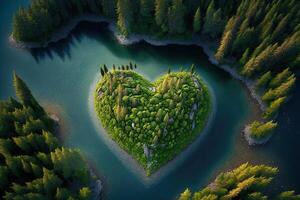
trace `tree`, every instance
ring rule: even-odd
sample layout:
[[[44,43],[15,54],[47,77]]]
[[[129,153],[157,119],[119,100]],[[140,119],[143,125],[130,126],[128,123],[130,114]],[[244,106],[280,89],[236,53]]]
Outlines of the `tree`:
[[[168,14],[169,0],[155,0],[155,20],[157,25],[165,32],[167,32],[168,28],[167,29]]]
[[[253,139],[258,139],[258,140],[266,138],[270,136],[270,135],[277,126],[278,124],[276,122],[270,121],[263,123],[265,122],[261,122],[255,121],[249,125],[250,137],[255,138]]]
[[[46,193],[47,194],[52,196],[56,192],[57,188],[59,188],[62,184],[63,183],[61,179],[53,172],[45,168],[43,168],[43,183],[44,189]]]
[[[191,197],[191,193],[189,189],[187,189],[182,193],[180,195],[179,200],[190,200]]]
[[[164,118],[164,122],[166,126],[167,125],[169,121],[169,114],[167,112]]]
[[[101,3],[104,15],[109,17],[110,18],[116,18],[116,0],[101,0]]]
[[[78,151],[70,149],[63,148],[61,149],[58,148],[54,150],[56,151],[50,153],[51,155],[51,159],[53,163],[54,169],[55,172],[60,174],[66,179],[70,178],[73,180],[78,180],[83,183],[87,182],[89,178],[88,170],[86,164],[83,159],[81,155]]]
[[[257,79],[256,83],[256,87],[263,87],[268,85],[272,77],[271,71],[267,71],[269,72],[264,73],[261,77]]]
[[[195,33],[199,32],[201,28],[201,12],[200,7],[198,7],[194,16],[193,25],[193,29]]]
[[[7,167],[8,166],[0,166],[0,175],[1,179],[0,184],[0,190],[4,191],[4,189],[8,186],[10,178],[10,173]]]
[[[173,0],[172,2],[172,6],[169,8],[168,13],[168,29],[170,34],[182,34],[185,32],[186,28],[185,19],[185,15],[186,9],[182,1],[183,0]]]
[[[264,118],[269,118],[273,116],[274,116],[274,115],[279,109],[284,102],[285,102],[286,98],[287,97],[281,97],[271,102],[269,107],[268,107],[263,115]]]
[[[249,77],[253,75],[254,73],[259,71],[263,69],[263,68],[267,68],[271,62],[273,62],[274,55],[274,51],[277,47],[277,44],[271,46],[269,46],[264,50],[256,57],[255,58],[251,58],[245,65],[242,71],[242,74]]]
[[[300,200],[300,195],[296,195],[295,192],[296,191],[286,191],[281,193],[280,193],[276,199],[277,200]]]
[[[239,64],[242,66],[244,66],[247,62],[249,58],[249,48],[247,48],[243,54],[240,60],[239,59]]]
[[[133,15],[131,7],[131,1],[129,0],[118,0],[117,5],[117,11],[118,17],[117,24],[120,31],[124,36],[128,36],[129,32],[130,33],[133,20]]]
[[[266,196],[263,195],[260,191],[269,185],[274,176],[278,173],[278,169],[264,165],[249,165],[247,162],[229,172],[221,173],[217,176],[215,180],[209,186],[194,193],[193,194],[187,189],[179,196],[178,200],[203,200],[232,199],[242,199],[251,200],[253,199],[266,200]]]
[[[153,20],[154,6],[154,1],[152,0],[140,0],[140,13],[141,19],[143,24],[141,25],[146,25],[147,28],[147,24],[150,24],[155,21]]]
[[[91,199],[92,195],[92,193],[90,189],[86,187],[84,187],[80,189],[79,194],[79,199],[82,200],[87,200]]]
[[[282,72],[279,73],[271,80],[270,85],[273,89],[274,88],[280,86],[282,83],[289,79],[293,78],[295,76],[291,74],[293,73],[291,72],[290,72],[289,68],[284,69]]]
[[[205,18],[204,19],[204,23],[202,31],[203,34],[207,34],[208,35],[212,38],[216,38],[223,30],[224,26],[224,22],[222,18],[222,16],[221,9],[215,10],[214,5],[214,1],[210,1],[210,3],[206,12]]]
[[[15,90],[17,98],[21,101],[21,103],[27,106],[33,107],[39,104],[35,101],[35,100],[27,86],[21,78],[14,72],[13,75],[13,83]]]
[[[279,98],[287,95],[294,86],[295,84],[296,79],[297,78],[293,77],[292,78],[281,84],[281,85],[274,89],[270,89],[262,96],[262,100],[266,102],[269,102]]]
[[[233,38],[235,37],[235,34],[240,23],[240,18],[238,17],[233,16],[228,22],[225,28],[225,30],[222,37],[221,42],[216,54],[215,53],[215,57],[219,62],[223,60],[224,56],[226,56],[227,53],[231,47]]]

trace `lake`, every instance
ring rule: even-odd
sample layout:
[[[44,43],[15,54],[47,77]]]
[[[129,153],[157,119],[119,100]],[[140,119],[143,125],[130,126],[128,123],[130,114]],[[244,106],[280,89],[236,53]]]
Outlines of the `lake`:
[[[128,46],[121,46],[109,31],[106,24],[82,22],[72,32],[69,37],[45,48],[28,51],[15,48],[9,45],[8,38],[11,32],[12,15],[20,5],[27,5],[30,0],[2,0],[0,10],[1,25],[0,36],[0,98],[5,99],[14,94],[12,83],[12,74],[14,70],[24,79],[37,99],[42,104],[60,108],[66,132],[64,141],[66,146],[80,149],[93,164],[105,182],[105,197],[110,200],[121,199],[173,199],[188,186],[193,191],[209,184],[219,172],[231,169],[245,162],[274,165],[279,167],[280,173],[276,178],[271,191],[294,189],[300,193],[300,153],[299,149],[300,127],[298,120],[300,116],[300,93],[295,92],[293,97],[283,109],[278,118],[280,126],[268,144],[260,147],[249,147],[241,134],[241,130],[247,121],[257,115],[257,107],[242,84],[220,69],[210,63],[200,47],[172,45],[155,47],[143,42]],[[173,71],[180,70],[180,66],[186,69],[193,63],[197,66],[197,72],[208,84],[216,96],[216,111],[215,118],[207,134],[194,150],[179,164],[165,176],[150,185],[146,184],[118,159],[115,153],[108,148],[90,116],[88,100],[91,86],[99,72],[99,64],[113,65],[128,64],[130,60],[138,65],[137,71],[154,81],[158,76],[168,71],[169,66]],[[295,91],[299,90],[299,84],[297,84]]]

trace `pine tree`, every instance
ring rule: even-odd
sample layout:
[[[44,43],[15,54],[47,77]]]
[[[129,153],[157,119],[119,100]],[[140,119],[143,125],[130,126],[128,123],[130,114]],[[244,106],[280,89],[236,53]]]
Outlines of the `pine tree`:
[[[110,18],[116,18],[116,0],[101,0],[101,3],[104,15],[109,17]]]
[[[249,125],[250,129],[250,135],[252,138],[259,139],[265,138],[269,136],[275,128],[277,128],[278,125],[275,121],[261,122],[256,121]]]
[[[282,72],[278,73],[272,80],[271,79],[270,86],[273,88],[277,87],[290,78],[292,78],[295,76],[291,74],[293,73],[288,69],[290,68],[288,68],[284,69]]]
[[[287,191],[280,193],[276,199],[277,200],[298,200],[300,199],[300,195],[296,195],[295,192],[296,191]]]
[[[46,113],[45,112],[44,109],[40,106],[31,93],[24,81],[14,72],[13,77],[13,83],[15,90],[17,98],[19,99],[24,106],[32,107],[34,110],[38,115],[42,115]]]
[[[296,79],[295,77],[291,77],[293,78],[289,79],[285,82],[281,84],[281,85],[274,89],[270,89],[262,96],[262,100],[266,102],[270,102],[274,100],[287,95],[294,86],[295,84]]]
[[[87,187],[84,187],[80,189],[79,194],[79,200],[90,200],[92,196],[92,194],[91,190]]]
[[[140,14],[143,25],[151,24],[153,21],[154,5],[154,1],[152,0],[140,0]]]
[[[224,22],[222,18],[221,9],[215,10],[214,5],[214,1],[210,1],[210,3],[207,9],[206,14],[204,19],[204,23],[202,31],[203,34],[207,34],[208,35],[212,38],[216,38],[223,30],[224,24]]]
[[[45,168],[43,168],[43,183],[44,189],[46,193],[47,194],[53,196],[51,195],[55,194],[57,188],[61,186],[63,182],[55,173]]]
[[[129,32],[130,34],[132,24],[133,22],[133,16],[131,2],[130,0],[118,0],[117,5],[117,11],[118,17],[117,24],[120,31],[124,36],[128,36]]]
[[[181,192],[179,199],[177,200],[190,200],[192,195],[189,189],[186,189],[182,194]]]
[[[232,48],[232,52],[240,53],[247,49],[251,48],[256,42],[256,32],[254,28],[247,28],[246,30],[238,34],[236,38],[233,43]]]
[[[225,28],[221,42],[216,54],[215,53],[215,57],[219,62],[223,60],[224,56],[226,56],[227,52],[230,50],[232,41],[234,37],[240,22],[240,19],[241,18],[233,16],[228,22]]]
[[[239,64],[242,66],[244,66],[247,62],[249,58],[249,51],[250,53],[249,48],[247,48],[243,54],[240,60],[239,59]]]
[[[269,71],[265,73],[256,81],[256,87],[264,87],[268,85],[272,77],[271,71]]]
[[[185,18],[185,14],[186,10],[184,5],[182,2],[182,0],[173,0],[172,2],[172,6],[169,8],[168,13],[168,29],[170,34],[182,34],[184,33],[186,29]]]
[[[272,61],[273,63],[274,55],[274,51],[277,47],[277,44],[271,46],[269,46],[256,57],[255,58],[251,58],[245,65],[243,69],[242,74],[246,76],[251,76],[256,72],[260,71],[260,70],[269,66]]]
[[[195,33],[199,32],[201,28],[201,14],[200,7],[198,7],[194,16],[193,25],[193,29]]]
[[[286,97],[281,97],[271,102],[269,107],[268,107],[263,115],[264,118],[269,118],[273,117],[275,113],[277,113],[279,109],[285,101],[286,99]]]
[[[163,31],[166,32],[168,30],[167,25],[168,12],[169,0],[155,0],[155,20],[157,25],[162,28]]]

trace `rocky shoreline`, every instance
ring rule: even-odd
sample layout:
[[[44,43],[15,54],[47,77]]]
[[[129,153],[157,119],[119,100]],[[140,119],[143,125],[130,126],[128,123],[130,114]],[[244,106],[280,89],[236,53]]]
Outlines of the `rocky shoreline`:
[[[209,47],[209,43],[202,38],[198,36],[194,36],[190,39],[185,40],[167,39],[161,40],[152,38],[146,35],[142,35],[132,34],[127,38],[120,34],[117,29],[113,21],[106,18],[94,15],[86,15],[88,14],[73,18],[68,24],[67,24],[54,33],[50,40],[42,44],[29,42],[21,42],[15,41],[12,35],[9,38],[10,44],[15,47],[20,48],[40,48],[47,47],[50,43],[57,42],[62,39],[66,38],[70,33],[79,23],[84,21],[95,22],[104,22],[109,23],[109,28],[116,38],[120,44],[125,45],[129,45],[143,41],[144,41],[154,46],[164,46],[173,44],[176,45],[195,45],[201,47],[206,55],[209,57],[209,61],[213,64],[227,72],[234,78],[243,82],[247,87],[252,97],[258,104],[261,110],[265,112],[266,106],[260,96],[256,93],[255,89],[255,85],[254,81],[245,78],[238,74],[236,70],[230,66],[226,64],[221,64],[215,59],[214,55],[214,51]]]
[[[127,38],[120,34],[117,29],[113,21],[103,17],[94,15],[86,15],[88,14],[73,18],[70,22],[55,32],[49,41],[42,44],[37,43],[33,43],[19,42],[15,41],[12,35],[8,38],[12,46],[19,48],[39,48],[46,47],[53,42],[57,42],[62,39],[66,38],[70,33],[79,23],[84,21],[95,22],[104,22],[109,23],[109,29],[113,34],[120,44],[125,45],[129,45],[144,41],[154,46],[164,46],[173,44],[176,45],[195,45],[201,47],[206,55],[208,56],[210,62],[228,73],[234,78],[242,82],[247,88],[251,96],[257,103],[262,112],[266,111],[266,106],[259,95],[257,93],[255,89],[255,82],[249,79],[243,77],[233,68],[227,64],[221,64],[215,59],[214,55],[214,51],[210,47],[210,43],[206,41],[202,38],[198,36],[194,36],[190,39],[185,40],[169,39],[160,40],[158,39],[154,39],[146,35],[142,35],[132,34]],[[257,143],[253,141],[250,141],[245,135],[245,139],[248,141],[249,145],[258,144],[262,144],[259,142]]]

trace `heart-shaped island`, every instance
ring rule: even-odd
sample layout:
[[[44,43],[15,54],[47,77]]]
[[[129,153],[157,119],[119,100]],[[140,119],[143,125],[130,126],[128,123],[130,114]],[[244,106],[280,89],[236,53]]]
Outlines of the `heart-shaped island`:
[[[95,108],[99,119],[110,137],[122,148],[139,162],[146,171],[148,176],[172,159],[189,145],[201,132],[205,126],[211,110],[211,100],[209,90],[199,76],[194,73],[194,66],[191,67],[191,71],[169,72],[161,77],[153,83],[147,80],[142,76],[132,70],[135,67],[129,66],[116,69],[114,65],[112,71],[108,71],[106,67],[101,68],[102,77],[97,84],[95,94]]]

